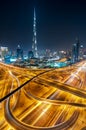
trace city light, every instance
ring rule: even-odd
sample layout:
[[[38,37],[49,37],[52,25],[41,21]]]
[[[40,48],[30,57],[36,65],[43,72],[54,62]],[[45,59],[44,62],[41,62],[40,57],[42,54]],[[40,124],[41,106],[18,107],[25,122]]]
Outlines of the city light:
[[[53,0],[39,1],[41,0],[33,1],[35,0],[27,1],[18,1],[5,1],[4,4],[2,0],[0,3],[0,18],[1,16],[0,25],[0,130],[86,130],[86,44],[85,46],[86,38],[85,36],[86,32],[86,4],[81,1],[61,1]],[[75,39],[76,35],[79,37]]]

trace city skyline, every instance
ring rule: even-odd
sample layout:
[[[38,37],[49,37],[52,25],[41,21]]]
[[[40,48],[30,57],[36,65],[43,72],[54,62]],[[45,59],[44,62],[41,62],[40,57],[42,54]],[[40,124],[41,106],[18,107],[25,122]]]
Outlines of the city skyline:
[[[0,129],[3,130],[86,130],[86,35],[86,2],[83,0],[20,0],[0,0]]]
[[[86,2],[80,0],[78,1],[72,1],[68,2],[68,0],[63,1],[65,0],[58,1],[54,0],[48,1],[50,0],[42,0],[44,1],[36,0],[29,1],[25,0],[17,1],[12,1],[8,0],[8,1],[5,0],[0,2],[0,10],[1,8],[0,14],[1,18],[0,25],[0,46],[9,46],[7,47],[13,50],[16,49],[18,44],[20,44],[24,50],[31,50],[32,45],[33,31],[33,20],[34,6],[36,10],[37,20],[37,36],[38,46],[38,50],[45,49],[50,49],[55,50],[53,49],[59,50],[64,49],[68,49],[72,48],[72,43],[73,45],[76,41],[76,37],[79,37],[80,42],[86,47],[85,43],[86,41],[85,35],[86,33],[86,15],[85,17],[86,10],[85,8]]]

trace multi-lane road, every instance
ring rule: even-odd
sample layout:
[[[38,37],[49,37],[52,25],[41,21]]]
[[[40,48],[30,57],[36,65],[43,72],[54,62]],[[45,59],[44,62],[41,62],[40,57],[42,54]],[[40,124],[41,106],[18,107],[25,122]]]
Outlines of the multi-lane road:
[[[86,61],[82,61],[74,65],[63,68],[55,69],[28,69],[16,67],[11,65],[7,65],[2,63],[0,63],[0,130],[53,130],[86,130]]]

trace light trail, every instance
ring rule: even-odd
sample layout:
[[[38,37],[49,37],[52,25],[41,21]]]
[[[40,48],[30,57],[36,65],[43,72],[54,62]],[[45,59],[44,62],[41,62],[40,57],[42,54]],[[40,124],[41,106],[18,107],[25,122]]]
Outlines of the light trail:
[[[9,91],[5,93],[3,100],[1,98],[0,101],[4,101],[5,100],[4,110],[5,114],[5,118],[6,126],[0,127],[0,129],[2,128],[3,130],[8,129],[13,129],[22,130],[20,129],[29,130],[27,129],[33,130],[37,129],[38,130],[64,130],[62,129],[69,130],[71,127],[77,130],[78,127],[76,123],[76,122],[80,121],[78,120],[80,113],[80,111],[82,111],[85,109],[86,105],[85,106],[86,100],[85,81],[85,77],[86,73],[85,69],[86,65],[86,61],[81,61],[83,62],[77,63],[78,68],[75,68],[76,66],[69,67],[57,69],[41,70],[30,70],[12,66],[3,64],[1,62],[0,67],[5,69],[8,76],[7,85],[6,83],[6,74],[4,77],[4,73],[2,73],[2,75],[3,83],[7,86],[9,80]],[[13,104],[11,103],[16,104],[13,110],[12,109]],[[19,96],[18,95],[18,91],[21,90]],[[85,129],[85,128],[82,123],[82,128]],[[3,87],[0,87],[3,91],[4,91]],[[84,120],[84,115],[81,120]],[[12,99],[12,94],[14,98],[15,97],[16,98]],[[85,110],[82,115],[84,114],[85,116]],[[44,117],[46,117],[46,120],[44,120]],[[57,106],[61,106],[61,108],[59,107]],[[9,122],[9,126],[8,124],[7,122]],[[77,127],[73,127],[73,125],[75,126]]]

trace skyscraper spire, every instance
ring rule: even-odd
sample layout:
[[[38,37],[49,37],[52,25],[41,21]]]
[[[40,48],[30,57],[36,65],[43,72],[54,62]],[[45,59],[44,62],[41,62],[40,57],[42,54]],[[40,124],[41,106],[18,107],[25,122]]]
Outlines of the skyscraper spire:
[[[38,57],[37,46],[37,38],[36,25],[36,16],[35,7],[34,9],[34,15],[33,28],[33,37],[32,50],[35,58],[36,57],[37,58]]]

